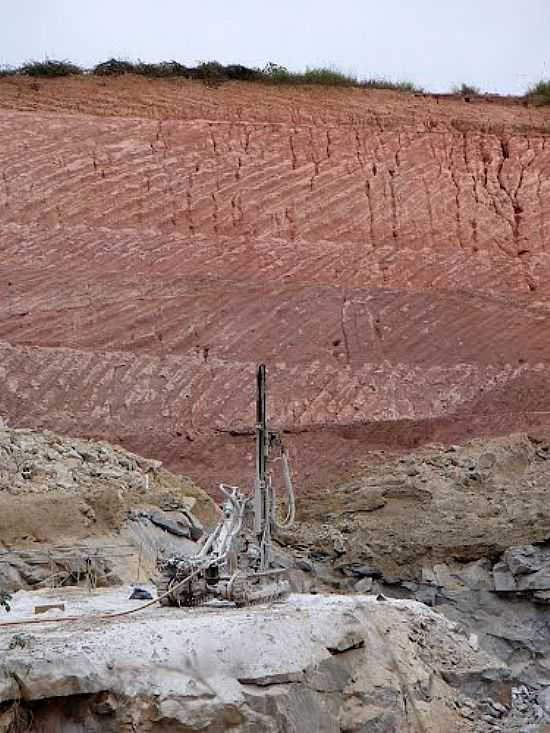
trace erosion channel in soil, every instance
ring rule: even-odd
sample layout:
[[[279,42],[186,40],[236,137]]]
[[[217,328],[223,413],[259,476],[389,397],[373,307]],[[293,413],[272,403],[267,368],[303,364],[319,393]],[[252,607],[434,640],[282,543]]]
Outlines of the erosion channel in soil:
[[[112,731],[494,731],[542,731],[550,724],[550,514],[545,501],[550,473],[550,254],[550,110],[517,99],[423,95],[360,89],[277,87],[234,82],[214,87],[183,80],[148,80],[127,75],[118,78],[0,79],[0,380],[0,590],[12,594],[10,614],[0,608],[0,725],[2,733]],[[286,602],[255,607],[175,609],[154,606],[113,621],[100,617],[142,604],[130,596],[134,587],[153,593],[158,553],[194,553],[219,516],[220,481],[251,487],[254,470],[254,374],[258,362],[268,366],[269,419],[289,448],[298,500],[298,524],[275,538],[276,562],[290,572],[293,594]]]
[[[548,313],[550,208],[550,111],[514,99],[423,96],[375,90],[279,87],[233,82],[212,89],[198,82],[149,80],[126,76],[112,79],[82,78],[34,81],[15,77],[0,80],[1,182],[0,186],[0,289],[0,411],[12,424],[108,439],[161,461],[211,490],[220,480],[241,481],[249,475],[250,451],[241,434],[251,429],[254,366],[261,361],[269,365],[271,421],[289,432],[299,487],[316,489],[353,471],[367,447],[409,448],[426,442],[501,434],[548,425],[550,411]]]

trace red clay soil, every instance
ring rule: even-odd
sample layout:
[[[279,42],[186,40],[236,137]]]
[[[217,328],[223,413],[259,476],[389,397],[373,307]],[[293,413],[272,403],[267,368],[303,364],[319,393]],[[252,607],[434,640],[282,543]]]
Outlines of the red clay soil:
[[[256,362],[268,363],[272,420],[288,432],[302,489],[324,485],[353,471],[372,447],[401,449],[429,441],[456,441],[465,437],[550,428],[550,111],[513,100],[441,98],[369,90],[275,87],[235,82],[211,89],[198,82],[123,79],[0,80],[0,379],[0,412],[10,423],[108,439],[166,462],[213,491],[217,482],[242,480],[252,469],[253,372]]]

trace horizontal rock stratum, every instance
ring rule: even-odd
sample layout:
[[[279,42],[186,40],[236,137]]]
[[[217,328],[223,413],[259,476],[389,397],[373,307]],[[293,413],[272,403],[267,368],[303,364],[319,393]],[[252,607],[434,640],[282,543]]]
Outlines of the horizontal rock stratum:
[[[300,487],[314,487],[354,469],[357,456],[373,445],[394,447],[544,427],[550,423],[550,307],[550,111],[508,99],[444,98],[355,89],[274,88],[237,82],[213,89],[194,82],[148,80],[127,77],[115,79],[28,80],[11,78],[0,81],[0,239],[3,256],[0,266],[0,412],[12,423],[109,439],[161,460],[212,488],[218,480],[241,481],[252,469],[254,364],[263,360],[268,364],[272,421],[289,431]]]

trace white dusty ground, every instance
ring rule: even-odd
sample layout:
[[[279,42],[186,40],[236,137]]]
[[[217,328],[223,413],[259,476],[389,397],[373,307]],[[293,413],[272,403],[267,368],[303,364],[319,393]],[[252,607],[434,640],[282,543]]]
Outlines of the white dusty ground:
[[[128,587],[88,592],[81,589],[16,593],[11,614],[3,614],[1,621],[31,618],[34,605],[64,600],[65,614],[79,616],[77,620],[0,627],[0,701],[20,701],[16,707],[8,704],[0,718],[0,732],[11,711],[32,708],[34,730],[68,732],[137,730],[142,731],[376,731],[380,730],[481,731],[484,725],[464,694],[504,694],[506,670],[500,662],[480,651],[447,620],[417,602],[376,600],[375,596],[336,596],[294,595],[286,602],[243,609],[225,608],[168,609],[155,606],[122,618],[101,620],[96,615],[138,606],[143,602],[128,600]],[[52,610],[43,620],[60,614]]]

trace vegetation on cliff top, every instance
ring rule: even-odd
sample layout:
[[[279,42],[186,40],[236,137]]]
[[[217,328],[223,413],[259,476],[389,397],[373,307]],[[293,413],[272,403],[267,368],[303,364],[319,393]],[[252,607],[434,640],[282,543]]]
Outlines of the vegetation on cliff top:
[[[550,104],[550,80],[542,80],[533,86],[528,90],[528,97],[532,99],[535,103],[540,104],[546,105]]]
[[[214,60],[201,62],[195,66],[187,66],[175,60],[150,63],[139,60],[135,61],[119,58],[110,58],[87,70],[68,60],[45,59],[41,61],[30,60],[18,67],[0,67],[0,76],[63,77],[76,75],[113,76],[132,74],[153,78],[183,78],[201,81],[210,86],[216,86],[229,81],[251,81],[279,85],[310,85],[352,87],[368,89],[387,89],[420,94],[423,90],[410,81],[395,81],[381,77],[361,79],[352,74],[347,74],[329,66],[315,67],[306,67],[305,71],[300,72],[290,71],[287,67],[271,62],[261,68],[249,67],[239,64],[224,65]],[[537,104],[550,104],[550,80],[541,80],[528,89],[526,97]],[[463,83],[453,87],[452,93],[466,97],[481,96],[483,92],[473,84]]]
[[[134,74],[154,78],[162,78],[177,77],[198,80],[213,86],[234,80],[263,82],[271,84],[339,86],[388,89],[411,92],[423,91],[407,80],[395,82],[384,78],[359,79],[353,75],[344,73],[330,67],[309,67],[303,72],[289,71],[286,67],[273,63],[268,63],[263,69],[246,67],[240,64],[224,65],[216,61],[201,62],[197,66],[189,67],[173,60],[156,63],[149,63],[139,60],[135,62],[118,58],[112,58],[98,64],[91,69],[84,69],[67,60],[59,60],[29,61],[17,68],[4,67],[0,69],[0,76],[62,77],[76,75],[89,74],[97,76],[117,76],[125,74]]]

